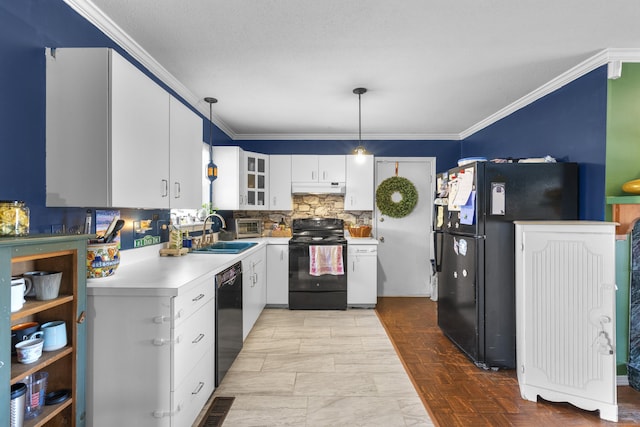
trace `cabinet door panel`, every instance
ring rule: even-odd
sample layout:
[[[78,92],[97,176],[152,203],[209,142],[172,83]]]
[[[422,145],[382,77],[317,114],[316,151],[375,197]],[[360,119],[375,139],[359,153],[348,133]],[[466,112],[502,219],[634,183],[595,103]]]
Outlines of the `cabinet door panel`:
[[[345,155],[324,155],[322,156],[318,156],[318,182],[345,182]]]
[[[112,132],[111,136],[112,182],[112,206],[120,207],[154,208],[169,208],[169,94],[134,66],[119,55],[112,53],[111,96],[112,106],[111,110]]]
[[[292,210],[291,182],[292,164],[291,160],[293,156],[287,155],[271,155],[269,161],[269,210]]]
[[[201,156],[203,144],[202,137],[202,120],[188,108],[174,97],[170,97],[170,194],[171,198],[170,203],[172,208],[194,209],[202,205],[202,176],[206,173],[201,167]]]
[[[267,245],[267,304],[280,305],[288,305],[288,268],[289,264],[288,245]]]
[[[346,210],[374,210],[374,161],[373,156],[367,155],[360,160],[354,155],[350,155],[346,157],[346,189],[344,206]]]
[[[318,160],[316,155],[292,155],[291,172],[291,176],[292,182],[318,182]]]

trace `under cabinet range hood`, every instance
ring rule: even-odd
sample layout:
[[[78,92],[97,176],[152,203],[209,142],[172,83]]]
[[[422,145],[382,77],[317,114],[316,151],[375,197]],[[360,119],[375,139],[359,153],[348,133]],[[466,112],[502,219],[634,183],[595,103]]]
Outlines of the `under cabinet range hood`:
[[[292,194],[345,194],[345,188],[346,186],[344,182],[292,182]]]

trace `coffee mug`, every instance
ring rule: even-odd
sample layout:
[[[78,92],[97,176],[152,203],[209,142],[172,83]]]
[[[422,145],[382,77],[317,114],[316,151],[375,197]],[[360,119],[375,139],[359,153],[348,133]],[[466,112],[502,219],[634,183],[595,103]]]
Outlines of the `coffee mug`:
[[[26,285],[24,278],[18,277],[11,277],[11,312],[16,312],[20,310],[23,306],[26,301],[24,297],[28,294],[31,289],[31,284]]]
[[[44,342],[43,351],[54,351],[62,348],[67,345],[67,338],[66,323],[60,320],[58,321],[53,321],[42,324],[41,331],[43,335]]]
[[[49,300],[57,298],[62,276],[62,272],[33,271],[22,274],[22,276],[26,282],[30,283],[35,290],[35,296],[37,300]]]
[[[14,325],[11,328],[11,343],[12,355],[16,355],[15,345],[24,340],[28,340],[33,334],[37,332],[40,326],[38,322],[27,322]]]
[[[32,336],[34,337],[20,342],[15,346],[17,355],[17,359],[19,363],[28,364],[32,363],[36,361],[41,357],[43,348],[44,339],[38,336],[42,334],[42,332],[37,332]]]

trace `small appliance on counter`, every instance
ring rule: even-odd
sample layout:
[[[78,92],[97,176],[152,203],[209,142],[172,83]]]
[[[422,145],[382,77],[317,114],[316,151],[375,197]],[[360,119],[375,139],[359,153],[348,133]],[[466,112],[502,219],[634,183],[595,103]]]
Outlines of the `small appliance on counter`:
[[[241,239],[239,238],[261,237],[263,230],[263,222],[261,219],[253,218],[235,218],[236,238]]]

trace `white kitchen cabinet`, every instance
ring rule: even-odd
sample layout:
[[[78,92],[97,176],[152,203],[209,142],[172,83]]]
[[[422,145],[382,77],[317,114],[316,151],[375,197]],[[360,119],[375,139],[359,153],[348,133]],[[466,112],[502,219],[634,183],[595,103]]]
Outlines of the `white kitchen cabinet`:
[[[515,221],[516,273],[516,330],[517,374],[522,398],[536,402],[538,397],[555,402],[568,402],[587,411],[599,410],[601,418],[617,422],[618,414],[616,380],[616,354],[615,306],[616,296],[615,271],[615,223],[580,221]]]
[[[377,244],[348,244],[347,253],[347,262],[348,266],[347,279],[347,302],[348,306],[368,307],[375,307],[377,300]]]
[[[268,206],[269,189],[268,185],[269,171],[269,156],[267,155],[244,151],[244,167],[243,172],[245,176],[245,186],[243,194],[246,198],[246,210],[266,210]]]
[[[271,155],[269,159],[269,210],[288,211],[293,209],[291,189],[291,155]]]
[[[180,209],[192,209],[200,207],[205,202],[202,198],[202,178],[205,173],[198,160],[202,157],[203,140],[202,136],[203,124],[202,119],[174,97],[170,95],[170,119],[169,123],[170,139],[170,156],[169,160],[170,172],[170,207]]]
[[[346,155],[346,188],[344,206],[344,210],[372,211],[374,208],[374,157],[371,155],[360,156],[352,155]]]
[[[246,201],[242,190],[245,186],[245,177],[241,170],[244,160],[244,153],[242,149],[236,146],[213,146],[213,159],[218,168],[218,177],[213,183],[213,207],[222,210],[244,210],[246,206]]]
[[[267,298],[266,302],[268,305],[281,307],[288,306],[288,302],[289,288],[288,284],[289,272],[289,252],[288,241],[281,244],[269,244],[267,247]]]
[[[269,155],[247,152],[236,146],[213,146],[213,159],[218,168],[218,178],[213,183],[213,204],[215,208],[223,210],[268,210],[269,182]]]
[[[243,292],[242,296],[243,306],[243,341],[245,340],[265,306],[267,296],[266,279],[266,247],[262,247],[249,255],[242,260],[243,282]]]
[[[328,182],[345,182],[346,166],[345,155],[293,155],[291,168],[292,182],[302,183],[317,182],[327,183]]]
[[[101,290],[89,294],[87,303],[88,351],[87,382],[87,418],[93,427],[121,425],[156,426],[191,425],[206,403],[214,388],[214,327],[215,317],[214,294],[214,278],[212,273],[185,286],[183,295],[170,296],[148,290],[137,295],[119,294],[119,289]]]
[[[170,95],[149,77],[113,50],[106,48],[61,48],[48,51],[46,63],[46,206],[83,206],[146,208],[169,208],[176,186],[171,185],[170,159],[171,123]],[[181,165],[176,171],[200,167],[199,154]],[[202,124],[190,119],[190,124],[197,127],[189,131],[194,136],[197,128],[201,134]],[[179,184],[183,198],[187,191],[186,185]],[[183,124],[182,118],[176,118],[176,122]]]

